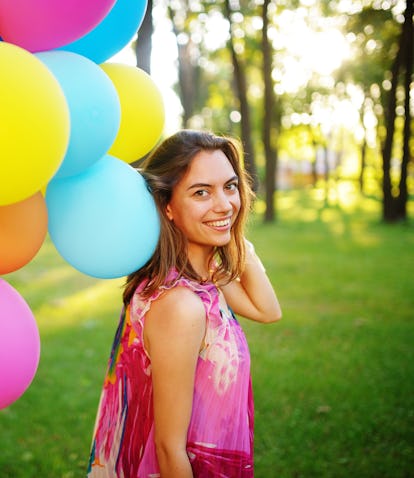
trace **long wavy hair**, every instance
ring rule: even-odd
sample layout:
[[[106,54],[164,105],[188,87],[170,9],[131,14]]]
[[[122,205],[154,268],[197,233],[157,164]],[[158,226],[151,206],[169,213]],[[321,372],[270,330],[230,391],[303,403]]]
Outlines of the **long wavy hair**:
[[[241,206],[231,231],[231,238],[229,243],[214,249],[211,259],[215,265],[211,280],[216,283],[227,283],[237,278],[242,273],[245,256],[244,231],[253,196],[250,179],[243,166],[243,157],[240,143],[233,138],[215,135],[211,133],[191,130],[183,130],[164,140],[144,161],[139,171],[143,175],[154,198],[160,219],[160,236],[155,252],[149,261],[141,268],[127,277],[123,295],[124,304],[129,303],[138,285],[145,280],[146,284],[142,292],[143,297],[148,297],[164,283],[171,269],[175,268],[181,276],[200,282],[204,281],[192,268],[187,255],[187,239],[183,234],[166,215],[166,209],[171,199],[173,189],[185,174],[194,157],[201,151],[221,150],[227,157],[238,177],[240,200]]]

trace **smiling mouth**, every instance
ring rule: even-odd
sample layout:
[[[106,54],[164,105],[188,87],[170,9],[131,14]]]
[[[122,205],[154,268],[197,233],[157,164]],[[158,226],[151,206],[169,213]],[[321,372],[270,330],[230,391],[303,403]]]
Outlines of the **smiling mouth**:
[[[211,227],[218,227],[216,228],[222,227],[226,227],[230,226],[231,222],[231,218],[226,218],[226,219],[214,221],[206,222],[205,224]]]

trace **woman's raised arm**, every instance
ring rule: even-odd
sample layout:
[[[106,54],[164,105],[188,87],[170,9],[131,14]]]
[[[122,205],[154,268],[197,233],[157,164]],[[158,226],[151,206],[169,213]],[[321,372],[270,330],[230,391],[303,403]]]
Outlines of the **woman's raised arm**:
[[[244,271],[238,279],[226,285],[221,287],[227,302],[236,314],[259,322],[268,323],[278,321],[282,316],[281,308],[278,299],[261,261],[255,252],[253,245],[246,240],[246,259]]]

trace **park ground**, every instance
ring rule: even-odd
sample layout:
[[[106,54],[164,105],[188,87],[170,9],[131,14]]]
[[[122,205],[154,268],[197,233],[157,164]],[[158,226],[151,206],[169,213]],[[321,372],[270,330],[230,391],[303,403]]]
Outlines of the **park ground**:
[[[250,343],[256,410],[255,439],[256,478],[412,478],[414,473],[414,225],[412,221],[402,224],[388,225],[381,223],[381,204],[374,199],[360,197],[346,185],[326,202],[322,190],[288,191],[277,195],[278,221],[272,225],[261,222],[261,202],[251,222],[248,235],[262,258],[280,299],[284,316],[278,324],[262,325],[240,319]],[[59,257],[48,238],[32,262],[17,272],[4,276],[28,302],[38,322],[42,346],[41,361],[32,385],[18,401],[0,412],[0,478],[75,478],[85,476],[92,430],[107,359],[120,310],[122,279],[98,280],[81,274]]]

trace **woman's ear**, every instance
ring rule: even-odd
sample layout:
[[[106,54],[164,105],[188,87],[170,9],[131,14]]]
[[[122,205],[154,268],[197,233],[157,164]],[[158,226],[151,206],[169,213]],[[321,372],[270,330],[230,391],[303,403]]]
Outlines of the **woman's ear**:
[[[173,216],[172,211],[169,203],[166,207],[165,211],[166,213],[167,218],[171,221],[173,220]]]

